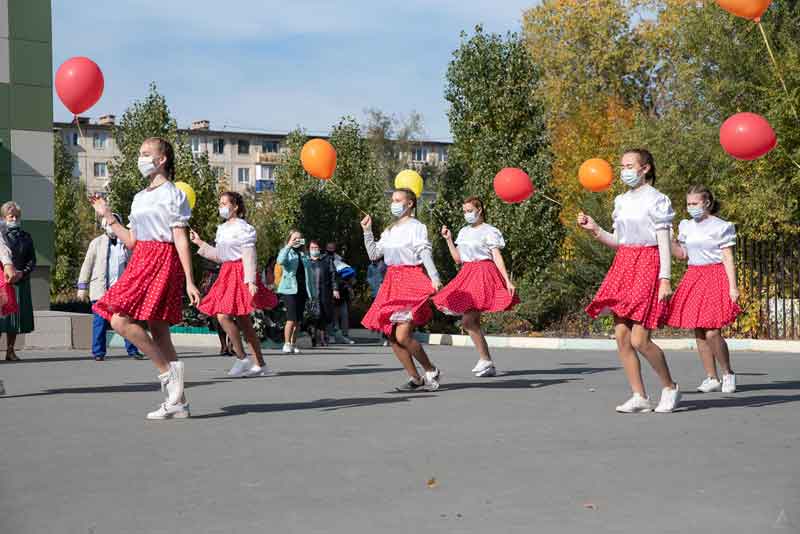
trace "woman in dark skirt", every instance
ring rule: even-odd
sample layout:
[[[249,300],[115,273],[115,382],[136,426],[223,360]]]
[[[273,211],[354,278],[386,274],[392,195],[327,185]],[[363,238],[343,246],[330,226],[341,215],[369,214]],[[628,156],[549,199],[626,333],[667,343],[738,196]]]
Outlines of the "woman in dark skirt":
[[[2,234],[10,250],[14,266],[17,271],[17,275],[12,281],[18,306],[18,311],[0,319],[0,332],[7,333],[6,361],[12,361],[20,360],[15,352],[16,335],[29,333],[34,330],[34,319],[31,292],[30,279],[31,274],[36,265],[35,248],[30,234],[20,228],[21,208],[17,203],[10,201],[0,206],[0,215],[4,223]]]

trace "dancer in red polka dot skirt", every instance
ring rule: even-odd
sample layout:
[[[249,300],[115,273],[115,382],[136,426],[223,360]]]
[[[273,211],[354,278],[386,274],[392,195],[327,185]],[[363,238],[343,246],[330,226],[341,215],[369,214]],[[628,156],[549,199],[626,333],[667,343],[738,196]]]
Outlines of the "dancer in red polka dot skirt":
[[[446,227],[442,227],[442,235],[446,240],[452,257],[461,267],[456,277],[432,299],[436,307],[446,314],[463,316],[461,325],[469,334],[479,354],[479,359],[472,371],[476,377],[496,376],[496,368],[480,325],[482,313],[511,310],[519,301],[507,272],[501,252],[506,243],[498,229],[486,223],[486,212],[482,200],[477,197],[468,197],[463,204],[464,217],[468,225],[460,230],[454,244],[451,231]]]
[[[441,286],[438,273],[433,262],[431,248],[426,227],[414,217],[417,203],[416,195],[410,189],[396,189],[392,195],[391,212],[395,220],[383,232],[377,243],[373,237],[371,216],[367,216],[361,221],[368,257],[373,261],[383,257],[388,268],[384,280],[376,297],[362,321],[363,325],[370,330],[382,332],[387,336],[393,351],[409,375],[408,381],[396,389],[401,392],[428,391],[439,389],[440,371],[432,363],[421,345],[413,337],[414,327],[426,324],[433,316],[428,300]],[[424,368],[424,375],[420,375],[414,360]],[[422,269],[423,264],[428,275]]]
[[[740,311],[737,301],[739,296],[733,252],[736,240],[735,225],[716,217],[720,206],[709,189],[701,185],[695,185],[690,188],[687,195],[687,209],[692,219],[680,221],[677,241],[672,242],[672,251],[677,258],[688,261],[689,266],[672,299],[667,322],[671,327],[694,330],[698,352],[707,376],[696,390],[706,393],[716,391],[732,394],[736,389],[736,377],[731,367],[730,356],[727,344],[721,333],[722,328],[734,322]],[[716,361],[721,366],[723,375],[721,382],[717,373]]]
[[[157,410],[148,414],[146,418],[158,420],[189,417],[190,413],[184,392],[184,363],[179,361],[169,331],[170,325],[180,322],[182,314],[182,301],[184,281],[191,305],[200,303],[200,293],[193,281],[190,250],[187,230],[191,212],[186,196],[174,183],[175,159],[173,146],[162,138],[148,138],[142,145],[139,153],[138,166],[142,176],[150,180],[149,186],[135,195],[129,217],[129,229],[124,228],[114,216],[102,197],[94,196],[91,200],[97,213],[133,253],[127,268],[117,282],[92,308],[95,312],[109,321],[116,332],[133,343],[152,361],[159,371],[159,379],[166,394],[166,399]],[[147,322],[150,334],[140,325],[142,321]]]
[[[259,337],[252,325],[250,314],[257,309],[273,309],[277,303],[277,296],[266,288],[257,275],[256,242],[256,230],[245,221],[246,207],[242,195],[234,192],[226,192],[221,195],[219,203],[219,214],[226,222],[218,226],[214,248],[204,241],[193,231],[189,232],[192,242],[199,247],[198,254],[212,261],[222,264],[219,276],[197,309],[208,316],[215,316],[231,341],[236,355],[236,361],[227,375],[233,377],[245,377],[266,376],[272,374],[264,361]],[[252,361],[247,359],[241,339],[240,333],[244,335],[251,347],[253,354]]]
[[[673,412],[680,400],[680,389],[673,380],[663,350],[651,340],[652,329],[662,327],[666,318],[668,299],[671,294],[670,232],[674,214],[669,198],[654,188],[656,174],[654,158],[646,149],[635,149],[624,153],[621,162],[621,180],[631,189],[615,198],[613,215],[613,234],[605,231],[590,217],[582,213],[578,215],[577,224],[604,244],[616,250],[615,260],[586,312],[593,318],[607,312],[613,313],[619,356],[634,396],[615,409],[622,413],[652,412],[652,405],[645,392],[638,353],[645,357],[656,372],[663,386],[660,402],[654,411],[662,413]]]

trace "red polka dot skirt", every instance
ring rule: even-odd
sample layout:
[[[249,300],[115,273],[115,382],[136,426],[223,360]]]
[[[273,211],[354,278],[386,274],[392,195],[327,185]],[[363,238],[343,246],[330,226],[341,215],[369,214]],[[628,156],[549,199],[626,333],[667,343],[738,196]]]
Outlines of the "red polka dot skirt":
[[[518,296],[509,294],[506,284],[494,262],[490,260],[465,262],[454,279],[432,298],[434,305],[443,312],[452,315],[463,315],[466,311],[497,312],[508,310],[520,302]]]
[[[708,265],[698,266],[689,266],[671,300],[667,324],[675,328],[690,329],[698,328],[707,329],[719,329],[734,322],[741,311],[738,305],[729,296],[729,281],[722,263]]]
[[[93,311],[108,320],[115,314],[120,314],[138,321],[156,320],[176,324],[182,320],[182,303],[185,276],[174,244],[154,241],[137,241],[131,258],[124,272],[118,280],[93,307]]]
[[[380,331],[388,335],[392,332],[393,324],[392,315],[409,313],[413,324],[417,326],[424,325],[432,319],[432,310],[428,302],[434,291],[430,278],[425,274],[421,266],[389,266],[381,287],[374,301],[362,320],[362,324],[369,330]]]
[[[614,260],[610,269],[591,303],[587,306],[586,311],[593,319],[609,311],[617,316],[642,324],[647,329],[661,328],[665,323],[668,310],[667,303],[658,301],[659,274],[660,262],[657,247],[620,246],[617,250]]]
[[[8,283],[6,282],[2,272],[0,272],[0,316],[5,316],[10,315],[19,311],[18,304],[16,298],[16,293],[13,284]]]
[[[220,314],[236,316],[242,316],[249,315],[257,309],[271,309],[277,306],[278,300],[277,295],[265,287],[259,277],[256,277],[257,294],[251,297],[248,287],[244,282],[244,271],[243,264],[241,260],[223,263],[218,277],[206,296],[198,307],[199,312],[209,316]]]

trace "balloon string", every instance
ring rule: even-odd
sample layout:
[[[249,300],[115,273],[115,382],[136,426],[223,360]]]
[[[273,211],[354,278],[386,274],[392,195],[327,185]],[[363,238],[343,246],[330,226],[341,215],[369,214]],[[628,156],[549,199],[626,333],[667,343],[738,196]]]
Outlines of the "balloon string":
[[[800,164],[791,157],[788,152],[787,152],[779,145],[778,144],[778,148],[784,156],[791,161],[794,165],[800,169]]]
[[[789,101],[795,119],[799,119],[798,114],[779,67],[762,24],[758,19],[757,24],[762,36],[775,69],[776,74],[780,81],[783,89]]]
[[[541,196],[551,202],[559,206],[559,207],[563,207],[563,204],[546,195],[545,196],[542,192]]]
[[[370,215],[364,210],[350,198],[341,186],[334,182],[332,178],[327,181],[333,185],[338,188],[338,189],[347,200],[351,202],[361,213],[365,215]]]
[[[77,115],[74,115],[74,121],[76,125],[79,135],[79,137],[83,137],[83,134],[80,127],[80,123]]]

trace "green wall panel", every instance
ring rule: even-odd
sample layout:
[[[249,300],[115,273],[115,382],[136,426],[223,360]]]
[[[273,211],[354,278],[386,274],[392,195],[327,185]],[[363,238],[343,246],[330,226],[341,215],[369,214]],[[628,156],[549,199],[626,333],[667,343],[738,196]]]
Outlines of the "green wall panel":
[[[10,129],[10,84],[0,83],[0,128]]]
[[[52,38],[51,24],[51,0],[9,0],[9,31],[11,39],[20,39],[49,42]]]
[[[23,216],[22,228],[31,234],[37,253],[37,265],[53,266],[54,250],[54,224],[50,221],[25,220]]]
[[[10,78],[12,84],[21,84],[36,85],[44,87],[50,87],[52,74],[52,53],[50,43],[44,42],[17,40],[10,40]]]
[[[11,200],[12,190],[11,155],[10,149],[11,143],[10,130],[5,128],[0,128],[0,203]]]
[[[10,125],[11,129],[43,131],[51,131],[53,127],[52,120],[52,91],[50,87],[40,87],[11,84],[11,118]]]

